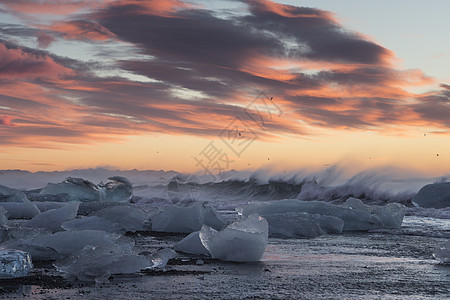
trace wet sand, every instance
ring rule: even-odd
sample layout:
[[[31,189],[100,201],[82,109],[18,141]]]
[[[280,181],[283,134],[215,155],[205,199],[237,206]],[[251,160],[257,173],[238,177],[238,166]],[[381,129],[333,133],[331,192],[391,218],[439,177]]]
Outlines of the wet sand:
[[[60,277],[48,263],[38,264],[30,276],[20,279],[0,280],[0,293],[2,299],[197,299],[446,299],[450,298],[450,265],[439,264],[432,256],[433,251],[444,244],[447,238],[437,237],[401,235],[382,233],[346,233],[341,235],[327,235],[312,239],[278,239],[270,238],[268,246],[261,262],[255,263],[230,263],[199,257],[182,255],[175,259],[162,271],[152,271],[130,276],[113,276],[108,284],[99,284],[71,283]],[[142,253],[151,253],[160,248],[170,246],[183,237],[179,235],[157,236],[150,233],[134,235],[138,251]]]

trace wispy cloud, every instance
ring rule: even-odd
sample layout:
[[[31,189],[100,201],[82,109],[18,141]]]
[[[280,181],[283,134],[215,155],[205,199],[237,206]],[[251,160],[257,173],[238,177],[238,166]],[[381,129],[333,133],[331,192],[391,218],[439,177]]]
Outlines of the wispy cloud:
[[[427,125],[449,130],[449,87],[443,84],[439,90],[420,95],[409,92],[411,87],[432,84],[434,80],[419,70],[399,70],[394,63],[396,54],[356,32],[352,32],[341,26],[331,13],[316,9],[285,5],[263,0],[240,1],[248,7],[246,12],[226,13],[179,1],[2,1],[4,11],[20,16],[23,24],[0,29],[4,39],[0,44],[0,110],[0,125],[1,144],[44,145],[59,143],[89,143],[151,132],[216,136],[236,117],[252,122],[243,110],[258,90],[265,90],[287,113],[268,122],[261,138],[270,139],[280,135],[304,135],[312,132],[306,128],[333,128],[383,130],[390,126],[406,126]],[[40,48],[64,47],[66,40],[92,45],[99,52],[87,53],[85,61],[20,44],[20,39],[28,36],[34,39]],[[116,55],[122,45],[134,50],[127,55]],[[39,22],[43,15],[55,15],[54,21]],[[111,48],[102,48],[107,43]]]

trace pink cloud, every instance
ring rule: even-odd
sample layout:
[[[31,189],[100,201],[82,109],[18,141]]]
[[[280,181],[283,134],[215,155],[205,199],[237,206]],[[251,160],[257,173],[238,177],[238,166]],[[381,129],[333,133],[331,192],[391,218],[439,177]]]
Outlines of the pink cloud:
[[[27,52],[19,48],[9,48],[4,44],[0,43],[0,78],[15,79],[21,79],[42,77],[51,78],[57,77],[59,75],[70,73],[70,70],[57,63],[48,55],[36,52],[36,53]]]
[[[12,126],[11,122],[12,118],[11,116],[3,116],[5,117],[1,117],[0,120],[0,125],[8,126]]]

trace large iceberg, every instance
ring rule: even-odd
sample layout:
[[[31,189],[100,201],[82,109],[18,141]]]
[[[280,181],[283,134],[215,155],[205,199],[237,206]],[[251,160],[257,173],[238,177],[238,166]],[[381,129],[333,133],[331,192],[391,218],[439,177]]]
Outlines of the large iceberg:
[[[53,233],[64,229],[60,226],[66,221],[72,219],[76,217],[79,205],[79,202],[71,202],[66,204],[62,207],[57,209],[52,209],[37,215],[23,225],[32,227],[50,229]]]
[[[412,203],[416,206],[427,208],[434,208],[438,209],[441,208],[450,207],[450,182],[439,183],[429,184],[422,187],[412,200]]]
[[[442,263],[450,264],[450,240],[446,242],[445,246],[437,250],[436,251],[433,255],[435,258],[436,259]]]
[[[341,233],[345,222],[340,218],[332,216],[305,213],[303,212],[290,212],[286,213],[280,213],[266,214],[262,215],[267,221],[269,225],[269,236],[278,236],[291,238],[296,237],[315,237],[327,233]]]
[[[8,250],[0,250],[0,278],[14,278],[23,277],[27,275],[29,271],[33,268],[33,266],[30,255],[28,253],[18,250],[6,249]]]
[[[134,246],[134,241],[128,238],[118,234],[95,230],[81,230],[79,231],[63,231],[52,234],[33,237],[33,238],[14,240],[3,243],[0,247],[7,249],[18,249],[29,253],[33,260],[57,260],[71,255],[75,255],[85,247],[90,246],[111,245],[116,244],[121,248],[125,250],[131,250]]]
[[[199,235],[202,243],[212,256],[214,258],[226,261],[257,261],[261,259],[267,245],[268,237],[268,224],[265,219],[256,214],[251,214],[250,216],[240,221],[231,224],[221,231],[217,231],[209,227],[204,225],[201,230]]]
[[[224,228],[226,224],[221,215],[214,208],[207,205],[203,202],[197,202],[192,205],[187,207],[173,205],[165,208],[159,211],[151,217],[152,227],[152,231],[188,233],[200,230],[204,224],[215,229],[220,230]]]
[[[242,210],[242,214],[245,216],[255,213],[263,216],[278,213],[301,212],[312,214],[319,214],[325,216],[333,216],[342,219],[344,222],[343,231],[365,231],[373,229],[386,228],[400,228],[404,217],[404,205],[397,203],[390,203],[384,206],[372,206],[364,204],[361,200],[354,198],[350,198],[342,205],[337,205],[321,201],[305,201],[290,199],[275,201],[251,203]]]

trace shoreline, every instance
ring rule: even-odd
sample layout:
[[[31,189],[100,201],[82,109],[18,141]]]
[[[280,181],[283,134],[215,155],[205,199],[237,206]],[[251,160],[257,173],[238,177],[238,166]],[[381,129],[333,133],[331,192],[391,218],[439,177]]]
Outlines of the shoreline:
[[[269,242],[261,262],[251,263],[231,263],[198,256],[185,255],[181,254],[160,271],[142,272],[136,275],[126,276],[113,276],[108,283],[98,284],[72,283],[59,276],[50,264],[37,264],[30,276],[16,279],[8,279],[9,287],[4,280],[0,280],[2,288],[0,299],[49,299],[120,299],[280,299],[405,299],[445,299],[450,297],[450,265],[439,264],[432,256],[432,252],[448,239],[440,237],[399,235],[386,233],[371,233],[350,232],[339,235],[326,235],[311,239],[285,239],[269,238]],[[177,235],[169,235],[135,234],[136,244],[140,252],[151,252],[162,247],[169,247],[183,236]],[[202,259],[204,264],[197,264],[198,259]],[[14,292],[7,288],[17,288]]]

